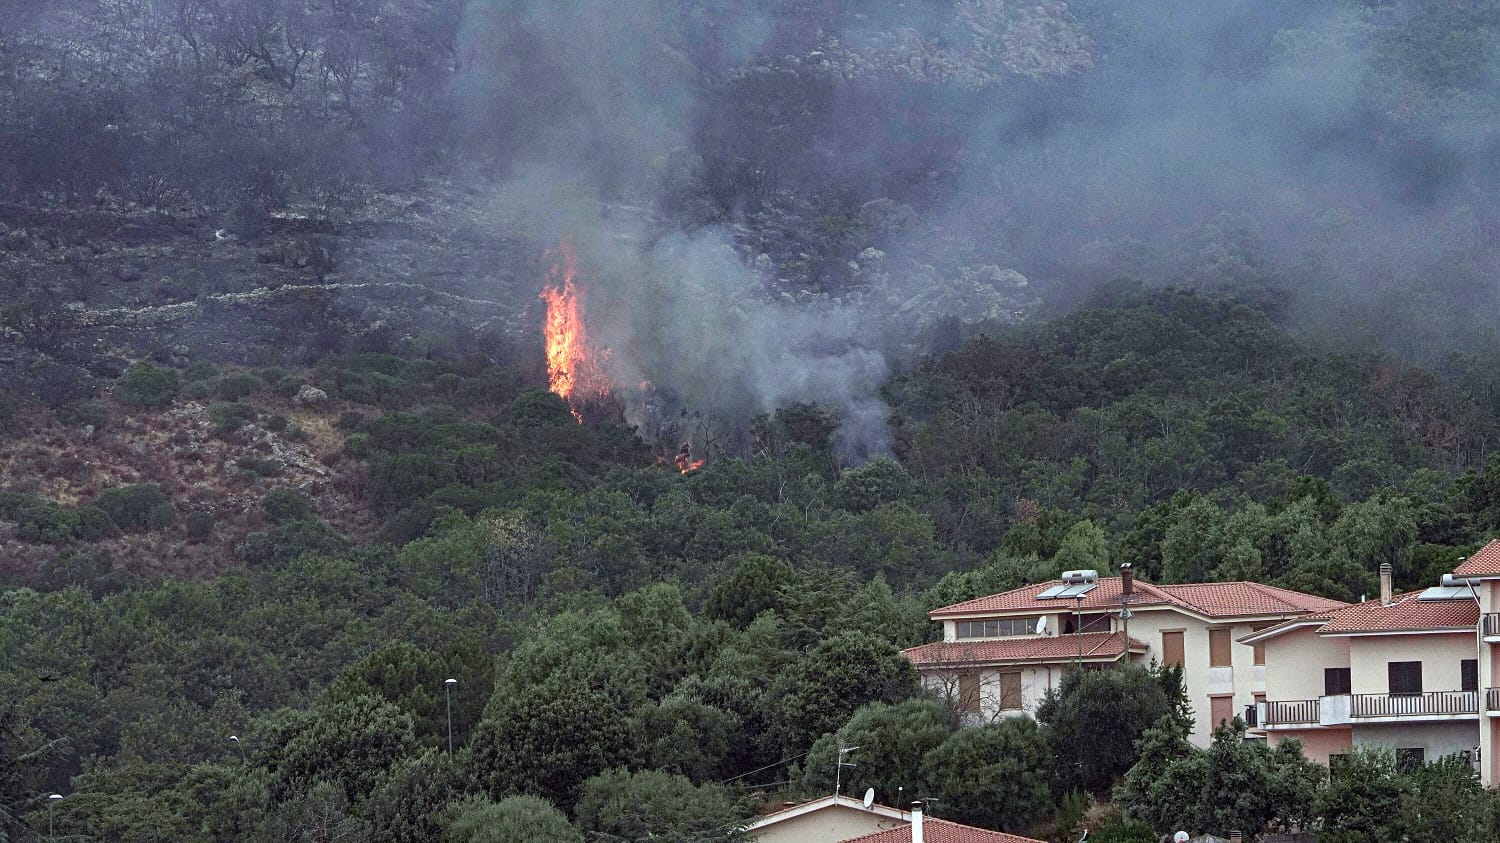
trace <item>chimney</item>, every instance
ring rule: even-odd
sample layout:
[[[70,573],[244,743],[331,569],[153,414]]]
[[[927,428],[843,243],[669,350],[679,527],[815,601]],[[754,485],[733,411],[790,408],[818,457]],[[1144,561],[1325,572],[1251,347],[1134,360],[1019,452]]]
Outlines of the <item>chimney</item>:
[[[911,839],[912,843],[924,843],[923,810],[924,806],[922,801],[914,801],[911,807]]]
[[[1382,563],[1379,569],[1380,585],[1380,601],[1383,606],[1388,606],[1392,604],[1392,566],[1388,563]]]
[[[1134,582],[1133,567],[1131,563],[1124,563],[1120,566],[1121,580],[1121,587],[1122,595],[1127,597],[1133,594],[1134,586]]]

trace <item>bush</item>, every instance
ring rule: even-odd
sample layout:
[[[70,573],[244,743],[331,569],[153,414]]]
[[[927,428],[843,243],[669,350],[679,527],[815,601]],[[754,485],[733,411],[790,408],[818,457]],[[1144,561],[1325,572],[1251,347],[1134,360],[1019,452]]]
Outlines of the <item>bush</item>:
[[[254,408],[242,403],[216,403],[209,408],[209,417],[215,431],[220,434],[227,434],[238,430],[245,426],[254,422],[256,415]]]
[[[255,393],[262,387],[262,382],[252,375],[245,372],[226,376],[220,380],[216,389],[216,394],[221,398],[227,401],[238,401]]]
[[[208,361],[193,361],[183,372],[183,378],[189,382],[207,381],[217,377],[219,373],[218,368]]]
[[[108,419],[107,408],[104,402],[96,399],[69,401],[59,407],[56,414],[59,422],[69,427],[79,427],[92,426],[97,429],[104,427]]]
[[[170,498],[156,484],[135,484],[102,491],[96,496],[93,503],[105,512],[122,531],[135,533],[164,528],[174,521],[175,515]]]
[[[189,537],[195,541],[206,541],[211,537],[216,524],[216,519],[212,512],[207,510],[194,510],[185,517],[184,524]]]
[[[146,408],[155,408],[168,405],[178,395],[180,384],[178,373],[174,369],[145,362],[139,362],[130,366],[114,384],[114,394],[121,401],[129,405]]]
[[[268,417],[264,420],[264,427],[268,430],[275,432],[283,432],[288,430],[291,425],[290,420],[287,416],[280,414],[276,414]]]
[[[95,542],[120,535],[120,528],[108,512],[96,505],[88,505],[77,510],[74,532],[77,538],[86,542]]]
[[[343,445],[345,452],[356,458],[367,458],[373,451],[370,434],[362,433],[356,433],[346,437]]]
[[[268,531],[252,533],[236,548],[238,555],[247,563],[256,565],[283,564],[308,553],[336,553],[346,549],[347,543],[344,538],[321,521],[302,519],[280,524]]]
[[[274,523],[279,524],[289,521],[310,518],[311,510],[306,499],[298,493],[282,490],[274,490],[267,493],[262,500],[262,508],[268,519]]]
[[[293,375],[288,375],[281,378],[274,383],[274,390],[280,396],[287,399],[291,399],[298,393],[300,389],[306,382],[303,378]]]
[[[236,465],[243,470],[257,477],[272,477],[280,474],[283,467],[281,463],[271,458],[245,457],[237,460]]]
[[[366,416],[358,412],[345,410],[341,413],[337,422],[337,427],[342,430],[357,432],[363,432],[367,430],[368,426],[368,421]]]
[[[76,513],[47,501],[38,501],[37,503],[21,512],[17,530],[17,537],[25,542],[36,544],[62,544],[73,538],[77,519]]]

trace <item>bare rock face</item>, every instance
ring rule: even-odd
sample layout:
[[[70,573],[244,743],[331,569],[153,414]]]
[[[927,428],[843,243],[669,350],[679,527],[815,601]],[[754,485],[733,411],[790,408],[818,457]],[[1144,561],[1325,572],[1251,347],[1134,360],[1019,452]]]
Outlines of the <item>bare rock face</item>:
[[[326,392],[309,384],[303,384],[294,397],[294,402],[300,405],[316,405],[328,400],[329,396]]]

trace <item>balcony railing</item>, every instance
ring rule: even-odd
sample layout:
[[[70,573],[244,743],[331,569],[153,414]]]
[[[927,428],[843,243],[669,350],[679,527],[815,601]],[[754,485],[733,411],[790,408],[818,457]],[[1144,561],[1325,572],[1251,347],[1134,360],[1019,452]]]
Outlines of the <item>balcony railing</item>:
[[[1487,689],[1486,694],[1486,711],[1500,711],[1500,688],[1492,687]]]
[[[1319,699],[1286,701],[1266,701],[1265,706],[1265,726],[1300,724],[1315,724],[1319,722]]]
[[[1500,613],[1485,613],[1482,618],[1482,629],[1483,635],[1487,637],[1496,636],[1500,636]]]
[[[1357,694],[1353,696],[1352,717],[1357,718],[1392,717],[1412,717],[1478,714],[1478,691],[1437,691],[1417,694]]]

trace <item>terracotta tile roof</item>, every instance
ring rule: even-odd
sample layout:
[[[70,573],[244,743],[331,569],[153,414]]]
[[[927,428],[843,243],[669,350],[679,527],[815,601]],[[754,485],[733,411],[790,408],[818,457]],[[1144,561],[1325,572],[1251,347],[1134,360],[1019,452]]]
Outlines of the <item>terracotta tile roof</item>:
[[[923,824],[923,836],[926,843],[1045,843],[1037,839],[1000,832],[981,829],[927,816]],[[840,843],[911,843],[912,835],[910,826],[904,826],[855,837],[848,838]]]
[[[1137,579],[1130,605],[1138,607],[1161,605],[1177,606],[1212,618],[1297,614],[1334,609],[1347,605],[1342,602],[1252,582],[1206,583],[1156,586]],[[1045,611],[1061,607],[1071,611],[1076,605],[1075,599],[1039,600],[1035,596],[1050,587],[1062,584],[1062,580],[1052,580],[940,608],[928,613],[934,619],[972,616],[1013,611]],[[1118,576],[1099,579],[1097,587],[1084,596],[1082,610],[1114,609],[1120,606],[1121,580]]]
[[[1232,582],[1168,585],[1156,586],[1159,590],[1211,617],[1223,617],[1318,612],[1341,608],[1348,605],[1344,602],[1253,582]]]
[[[1490,541],[1490,542],[1463,562],[1454,572],[1457,577],[1475,577],[1500,576],[1500,539]]]
[[[1361,632],[1410,631],[1446,629],[1473,629],[1479,622],[1479,607],[1472,599],[1433,601],[1419,601],[1420,590],[1394,596],[1391,606],[1384,606],[1379,599],[1353,605],[1330,613],[1328,622],[1319,630],[1319,634],[1335,634]]]
[[[933,642],[901,651],[917,667],[965,664],[1065,661],[1077,659],[1081,642],[1085,659],[1117,658],[1123,654],[1123,636],[1119,633],[1085,633],[1081,635],[1038,636],[1008,639],[978,639],[949,642]],[[1131,650],[1145,652],[1148,646],[1136,639],[1131,639]]]

